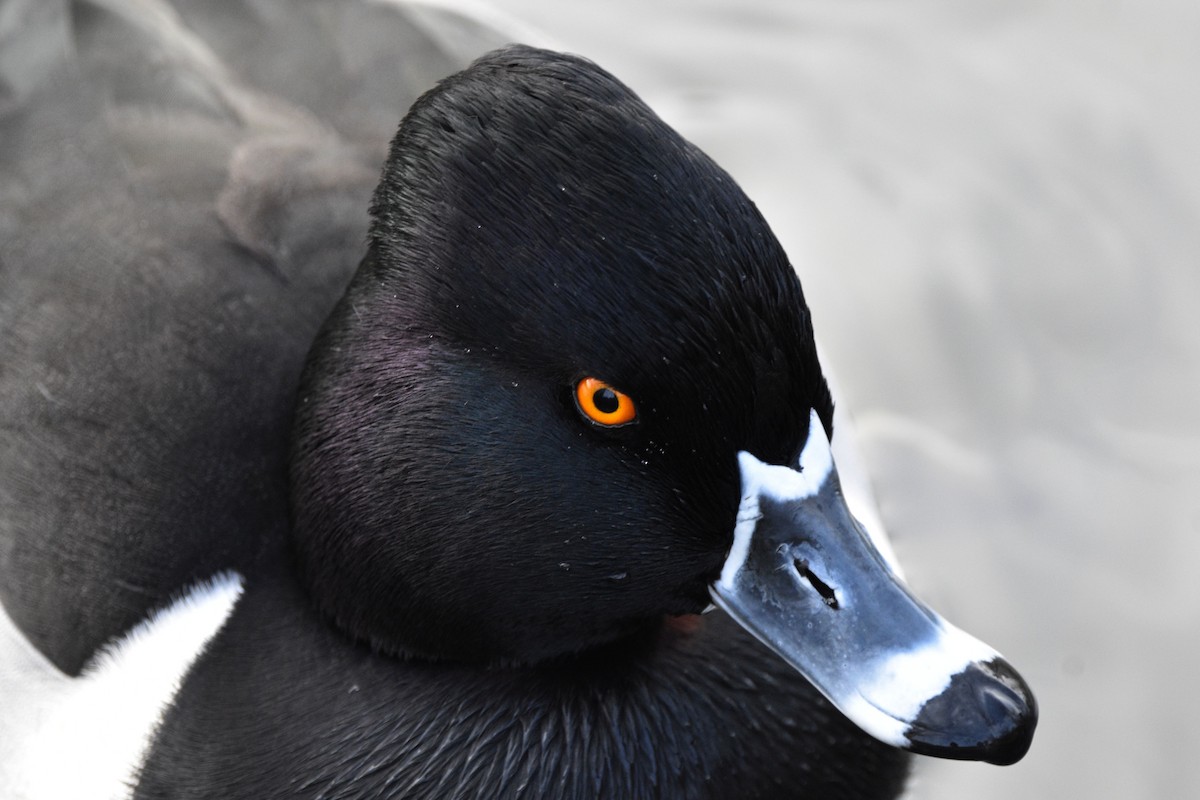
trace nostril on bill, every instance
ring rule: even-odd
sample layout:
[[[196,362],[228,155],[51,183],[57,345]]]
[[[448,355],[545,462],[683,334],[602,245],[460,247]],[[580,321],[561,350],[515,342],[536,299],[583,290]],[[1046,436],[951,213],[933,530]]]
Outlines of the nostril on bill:
[[[825,604],[835,610],[840,609],[835,590],[827,584],[809,568],[808,561],[801,559],[794,559],[794,566],[800,576],[809,583],[820,596]]]

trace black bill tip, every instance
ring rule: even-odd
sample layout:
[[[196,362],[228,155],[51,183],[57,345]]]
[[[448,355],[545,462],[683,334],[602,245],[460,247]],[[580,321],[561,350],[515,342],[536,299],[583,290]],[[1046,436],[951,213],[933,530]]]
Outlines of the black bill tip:
[[[972,663],[954,676],[945,690],[924,704],[906,734],[911,752],[951,759],[979,760],[998,765],[1010,765],[1020,760],[1029,749],[1037,723],[1038,713],[1036,701],[1029,687],[1017,672],[1003,659],[996,658],[988,661]]]

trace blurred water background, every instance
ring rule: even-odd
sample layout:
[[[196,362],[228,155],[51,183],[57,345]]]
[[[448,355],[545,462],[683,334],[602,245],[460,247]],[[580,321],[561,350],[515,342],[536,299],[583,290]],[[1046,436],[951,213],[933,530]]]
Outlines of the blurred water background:
[[[548,0],[494,0],[497,6],[614,72],[735,176],[768,217],[800,273],[827,357],[856,419],[884,518],[916,592],[953,621],[1001,650],[1035,686],[1043,717],[1031,754],[1012,768],[921,759],[911,798],[1200,798],[1197,665],[1200,618],[1200,15],[1194,0],[1015,2],[1011,0],[617,0],[589,3]]]

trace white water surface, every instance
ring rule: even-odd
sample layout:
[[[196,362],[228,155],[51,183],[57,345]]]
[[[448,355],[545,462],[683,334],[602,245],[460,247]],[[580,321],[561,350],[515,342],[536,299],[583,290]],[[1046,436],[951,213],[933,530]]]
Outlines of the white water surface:
[[[613,71],[736,177],[772,223],[802,277],[825,353],[837,372],[893,543],[916,593],[965,630],[1000,649],[1031,683],[1042,707],[1041,725],[1028,757],[1011,767],[920,759],[911,797],[926,800],[1040,798],[1199,798],[1200,696],[1191,677],[1200,644],[1200,322],[1200,5],[1187,0],[1033,2],[933,0],[614,0],[603,3],[497,0],[497,5]]]

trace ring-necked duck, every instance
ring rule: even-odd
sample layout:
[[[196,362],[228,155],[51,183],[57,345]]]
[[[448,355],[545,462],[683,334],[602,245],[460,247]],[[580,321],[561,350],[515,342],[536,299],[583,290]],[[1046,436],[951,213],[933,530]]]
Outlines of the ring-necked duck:
[[[134,798],[449,797],[679,798],[894,797],[907,774],[907,751],[1009,764],[1025,754],[1037,715],[1029,687],[994,651],[950,626],[911,596],[846,506],[831,452],[834,412],[798,278],[761,216],[726,173],[657,118],[630,90],[588,60],[515,45],[489,54],[420,97],[402,121],[373,196],[366,250],[359,246],[373,176],[371,138],[346,119],[317,120],[298,97],[264,98],[322,50],[238,59],[237,26],[277,4],[237,6],[228,17],[186,9],[150,22],[126,12],[166,5],[73,2],[67,23],[73,57],[40,74],[11,72],[14,103],[3,119],[7,253],[0,273],[0,596],[8,616],[0,653],[13,713],[0,759],[17,796],[119,791],[135,766]],[[71,763],[71,744],[92,751],[86,768]],[[17,722],[34,732],[17,743]]]

